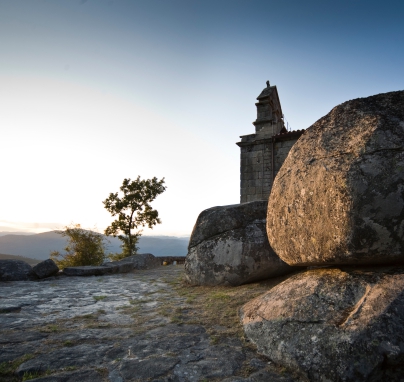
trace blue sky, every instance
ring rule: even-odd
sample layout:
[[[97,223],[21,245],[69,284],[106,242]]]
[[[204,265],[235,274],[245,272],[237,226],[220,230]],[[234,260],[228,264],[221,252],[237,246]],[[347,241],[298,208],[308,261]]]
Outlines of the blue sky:
[[[29,230],[37,232],[61,227],[72,222],[102,230],[112,221],[100,202],[118,188],[125,177],[165,177],[169,189],[154,202],[164,223],[147,234],[185,235],[190,233],[199,212],[212,206],[239,203],[239,149],[235,144],[239,136],[254,132],[255,100],[268,80],[277,85],[284,114],[292,129],[307,128],[338,104],[350,99],[404,88],[404,1],[352,1],[158,0],[86,0],[1,0],[0,8],[0,111],[2,182],[0,205],[0,230]]]

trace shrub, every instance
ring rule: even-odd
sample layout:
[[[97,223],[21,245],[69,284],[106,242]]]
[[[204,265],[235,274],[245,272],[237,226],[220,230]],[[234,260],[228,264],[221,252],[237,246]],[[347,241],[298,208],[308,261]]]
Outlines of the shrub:
[[[67,238],[68,240],[68,244],[65,249],[66,253],[62,254],[58,251],[51,251],[50,258],[54,260],[58,267],[62,269],[66,267],[73,266],[101,265],[105,259],[105,238],[102,234],[92,231],[83,229],[79,224],[73,225],[69,226],[66,226],[64,231],[55,231],[59,234]]]

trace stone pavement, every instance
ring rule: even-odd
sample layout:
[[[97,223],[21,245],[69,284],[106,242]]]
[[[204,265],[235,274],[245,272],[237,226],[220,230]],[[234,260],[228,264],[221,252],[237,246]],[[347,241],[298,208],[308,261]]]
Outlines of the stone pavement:
[[[187,315],[193,309],[184,295],[180,295],[172,285],[183,273],[183,266],[170,266],[124,274],[108,275],[97,277],[55,277],[41,281],[0,282],[0,381],[14,381],[29,380],[45,382],[102,381],[120,382],[129,381],[196,381],[224,381],[228,382],[257,381],[291,382],[296,380],[284,371],[271,364],[268,359],[259,355],[239,338],[224,337],[217,341],[213,341],[206,328],[194,320],[187,323]],[[166,312],[180,312],[182,316],[180,322],[176,317]]]

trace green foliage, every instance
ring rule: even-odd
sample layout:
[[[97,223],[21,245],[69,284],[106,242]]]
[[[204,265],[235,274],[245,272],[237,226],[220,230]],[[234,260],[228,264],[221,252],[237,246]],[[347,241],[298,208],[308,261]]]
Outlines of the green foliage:
[[[38,371],[34,371],[32,372],[25,372],[22,378],[22,382],[27,381],[35,379],[41,376],[41,373]]]
[[[61,235],[68,238],[68,244],[65,249],[66,253],[62,255],[60,252],[56,251],[51,252],[50,258],[54,260],[58,267],[62,269],[66,267],[73,266],[101,265],[105,259],[105,239],[103,235],[93,231],[83,229],[78,223],[77,225],[66,226],[64,231],[56,231]]]
[[[155,177],[151,179],[142,180],[139,175],[136,180],[132,181],[125,178],[120,189],[121,194],[115,193],[110,193],[109,197],[103,201],[104,206],[112,216],[117,216],[116,220],[112,222],[110,226],[106,228],[105,234],[117,237],[121,240],[122,254],[109,255],[112,260],[118,260],[136,254],[138,248],[136,245],[141,235],[141,227],[147,226],[152,229],[154,225],[162,223],[158,216],[158,211],[153,209],[150,204],[157,196],[166,190],[164,177],[160,181]]]
[[[17,368],[23,363],[29,360],[30,359],[34,358],[34,354],[27,354],[25,355],[12,361],[7,361],[0,363],[0,381],[14,381],[15,379],[14,373]]]
[[[39,378],[39,377],[46,376],[52,374],[51,370],[47,370],[45,371],[39,371],[25,372],[22,378],[22,382],[27,381]]]
[[[106,298],[108,296],[93,296],[94,300],[96,301],[100,301]]]

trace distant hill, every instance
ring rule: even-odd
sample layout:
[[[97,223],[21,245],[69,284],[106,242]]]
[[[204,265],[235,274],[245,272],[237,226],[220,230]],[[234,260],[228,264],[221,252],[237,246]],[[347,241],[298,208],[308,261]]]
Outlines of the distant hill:
[[[22,256],[33,259],[43,260],[48,258],[51,251],[55,250],[63,252],[66,245],[66,239],[54,231],[44,233],[27,235],[15,234],[8,234],[0,237],[0,253],[5,253],[16,256]],[[138,243],[140,253],[151,253],[157,256],[185,256],[187,253],[187,249],[189,238],[182,238],[167,236],[142,236]],[[111,242],[108,246],[107,252],[120,252],[120,241],[116,238],[107,238]]]
[[[0,254],[0,260],[20,260],[25,262],[33,266],[39,263],[41,261],[39,260],[33,259],[21,256],[10,255],[4,254]]]
[[[23,235],[25,236],[30,235],[34,235],[33,233],[27,232],[23,232],[7,231],[0,231],[0,237],[3,236],[11,234],[14,235]]]

